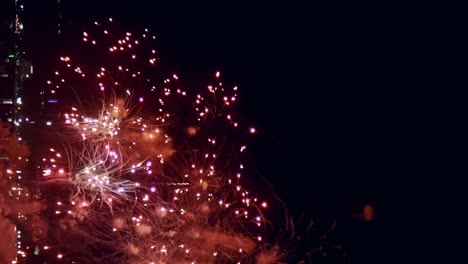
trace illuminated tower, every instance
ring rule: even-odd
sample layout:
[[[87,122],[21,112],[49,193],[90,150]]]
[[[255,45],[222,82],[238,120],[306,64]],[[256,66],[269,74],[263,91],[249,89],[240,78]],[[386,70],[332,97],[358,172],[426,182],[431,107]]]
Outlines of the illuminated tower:
[[[17,126],[24,121],[22,108],[23,98],[23,91],[27,80],[30,80],[32,73],[32,66],[31,61],[27,59],[23,46],[24,26],[22,21],[24,6],[21,0],[14,0],[2,3],[0,17],[0,107],[0,115],[3,121],[13,122]]]
[[[14,1],[8,1],[0,5],[0,115],[2,121],[13,122],[14,99],[15,69],[15,62],[14,58],[15,54],[14,31],[13,30],[15,10]]]
[[[31,61],[27,59],[26,54],[23,47],[24,28],[23,19],[24,8],[23,1],[19,0],[15,0],[15,6],[14,31],[14,58],[15,68],[14,97],[14,101],[13,120],[16,126],[20,126],[20,123],[24,122],[23,99],[24,90],[26,85],[27,85],[26,81],[31,79],[33,69]]]

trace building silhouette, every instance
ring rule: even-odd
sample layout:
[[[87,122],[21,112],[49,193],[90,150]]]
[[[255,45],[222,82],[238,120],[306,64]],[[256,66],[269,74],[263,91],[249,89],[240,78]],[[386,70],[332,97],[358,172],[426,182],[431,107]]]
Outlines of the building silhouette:
[[[15,55],[14,25],[15,6],[13,1],[9,1],[2,4],[0,8],[0,113],[2,121],[13,122],[14,100],[15,67],[14,57]]]
[[[24,98],[24,90],[30,86],[33,72],[33,66],[24,48],[24,24],[23,20],[24,14],[24,5],[20,0],[3,2],[0,15],[1,22],[0,29],[0,115],[3,121],[12,122],[19,128],[21,122],[25,122],[25,116],[23,104]]]

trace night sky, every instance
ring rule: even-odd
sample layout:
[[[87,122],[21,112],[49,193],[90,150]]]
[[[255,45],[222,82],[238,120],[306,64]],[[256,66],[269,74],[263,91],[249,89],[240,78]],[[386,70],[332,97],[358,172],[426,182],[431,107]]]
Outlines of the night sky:
[[[402,143],[413,119],[404,114],[410,97],[406,99],[400,74],[407,74],[399,62],[405,42],[405,36],[400,36],[394,27],[397,20],[384,6],[328,5],[308,5],[287,1],[283,3],[244,3],[237,1],[211,3],[164,1],[122,1],[62,1],[62,13],[65,23],[73,24],[109,17],[140,27],[147,27],[157,34],[162,66],[201,83],[216,70],[221,70],[231,83],[237,84],[240,88],[241,110],[245,120],[256,126],[259,133],[252,145],[258,177],[265,177],[294,213],[310,210],[320,215],[336,215],[347,202],[369,202],[375,205],[378,218],[382,218],[389,202],[396,196],[391,190],[401,176],[406,163],[411,163],[411,149],[402,151]],[[31,24],[30,35],[34,38],[45,32],[50,32],[56,17],[53,0],[46,4],[35,2],[30,18],[44,23]],[[47,56],[47,50],[54,42],[31,47],[41,51],[34,63],[39,66]]]

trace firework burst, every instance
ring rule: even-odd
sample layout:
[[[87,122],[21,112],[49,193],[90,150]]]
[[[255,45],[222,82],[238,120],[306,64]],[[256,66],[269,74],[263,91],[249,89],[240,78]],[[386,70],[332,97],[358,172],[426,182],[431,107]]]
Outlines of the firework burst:
[[[58,119],[52,127],[64,143],[52,146],[49,156],[43,159],[43,178],[45,182],[62,185],[64,191],[48,198],[55,201],[49,209],[56,220],[51,221],[47,240],[48,248],[60,261],[96,263],[262,263],[273,263],[278,260],[277,249],[269,249],[265,232],[266,218],[262,215],[267,203],[243,187],[243,175],[247,173],[242,157],[247,148],[245,138],[256,133],[255,128],[243,126],[237,122],[232,108],[237,102],[238,87],[225,88],[219,72],[215,72],[211,83],[202,89],[184,89],[179,82],[179,76],[174,74],[169,78],[162,78],[156,51],[149,46],[155,38],[146,28],[142,33],[120,32],[110,19],[104,23],[95,23],[93,27],[82,33],[83,48],[76,60],[70,55],[60,57],[59,68],[47,83],[46,97],[60,98]]]

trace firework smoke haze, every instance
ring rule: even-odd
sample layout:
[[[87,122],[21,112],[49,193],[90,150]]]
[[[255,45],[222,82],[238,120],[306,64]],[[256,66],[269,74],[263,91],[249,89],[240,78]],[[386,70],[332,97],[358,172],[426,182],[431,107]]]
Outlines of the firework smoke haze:
[[[0,262],[5,263],[9,263],[14,259],[18,252],[18,243],[17,238],[21,237],[21,233],[17,228],[18,223],[21,224],[26,217],[31,215],[33,211],[33,205],[29,198],[29,189],[19,184],[18,179],[21,179],[22,170],[26,167],[26,161],[30,154],[29,148],[25,142],[23,142],[13,130],[11,125],[0,122],[0,156],[4,157],[0,163],[0,230],[3,235],[0,241]]]

